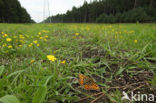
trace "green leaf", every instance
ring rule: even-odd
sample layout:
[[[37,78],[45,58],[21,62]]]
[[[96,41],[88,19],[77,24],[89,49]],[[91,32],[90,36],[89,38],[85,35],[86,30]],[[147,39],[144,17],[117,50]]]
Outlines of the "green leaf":
[[[32,100],[32,103],[43,103],[43,102],[45,99],[47,92],[47,84],[52,77],[53,76],[47,76],[49,77],[44,77],[40,83],[39,82],[40,85],[37,91],[36,91]]]
[[[15,72],[14,72],[8,75],[7,78],[9,78],[15,75],[20,74],[26,70],[20,70]]]
[[[45,86],[40,86],[36,92],[32,100],[32,103],[43,103],[44,100],[47,93],[47,87]]]
[[[14,79],[13,79],[11,84],[15,83],[18,79],[18,77],[26,70],[20,70],[15,72],[14,72],[7,76],[7,78],[9,78],[15,75]]]
[[[155,86],[156,86],[156,75],[155,75],[152,81],[152,85]]]
[[[7,95],[5,96],[1,98],[0,97],[0,102],[5,103],[21,103],[19,101],[15,96],[11,95]]]
[[[0,76],[1,76],[5,68],[4,66],[0,66]]]

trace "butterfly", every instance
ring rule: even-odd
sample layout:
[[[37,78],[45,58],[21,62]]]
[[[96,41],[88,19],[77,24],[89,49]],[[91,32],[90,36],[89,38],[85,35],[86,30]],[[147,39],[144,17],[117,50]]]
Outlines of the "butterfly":
[[[100,90],[99,86],[95,83],[93,79],[88,77],[89,76],[82,75],[84,74],[79,74],[79,84],[86,90],[94,90],[99,91]]]

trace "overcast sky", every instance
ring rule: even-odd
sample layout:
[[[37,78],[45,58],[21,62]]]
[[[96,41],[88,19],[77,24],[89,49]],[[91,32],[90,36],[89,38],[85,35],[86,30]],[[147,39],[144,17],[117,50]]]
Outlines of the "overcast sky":
[[[74,6],[78,7],[84,3],[84,0],[49,0],[50,15],[55,15],[59,13],[66,13],[67,10],[71,10],[73,6]],[[23,7],[24,7],[31,16],[33,20],[36,20],[34,21],[39,22],[43,20],[43,10],[44,0],[19,0],[22,6]],[[48,15],[48,9],[46,5],[46,8],[45,8],[47,12],[45,12],[46,18]],[[89,2],[91,1],[89,0],[85,0]]]

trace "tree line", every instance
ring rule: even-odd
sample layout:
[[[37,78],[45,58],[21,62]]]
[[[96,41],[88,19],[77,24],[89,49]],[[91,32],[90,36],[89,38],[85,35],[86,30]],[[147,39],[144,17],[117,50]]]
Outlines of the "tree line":
[[[78,7],[73,7],[72,10],[68,11],[64,14],[59,14],[54,16],[48,17],[46,20],[42,21],[47,23],[50,22],[50,18],[52,22],[56,23],[60,22],[60,23],[64,22],[65,23],[96,23],[94,22],[101,23],[108,23],[127,22],[151,22],[156,21],[156,0],[95,0],[89,3],[85,1],[83,5],[77,8]]]
[[[0,0],[0,23],[30,23],[34,22],[31,18],[29,14],[27,12],[25,8],[21,7],[21,6],[18,0]]]

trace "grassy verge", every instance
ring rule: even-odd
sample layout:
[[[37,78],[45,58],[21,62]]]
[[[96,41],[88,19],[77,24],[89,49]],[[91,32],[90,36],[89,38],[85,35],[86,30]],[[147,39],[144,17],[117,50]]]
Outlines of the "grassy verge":
[[[156,61],[156,24],[112,24],[114,25],[107,24],[0,24],[0,97],[7,95],[15,95],[22,103],[37,103],[76,102],[92,102],[119,103],[126,102],[121,100],[122,95],[122,91],[131,92],[151,93],[156,95],[155,85]],[[78,83],[78,74],[83,74],[93,79],[100,87],[100,91],[85,90]],[[50,54],[51,58],[47,58]]]

